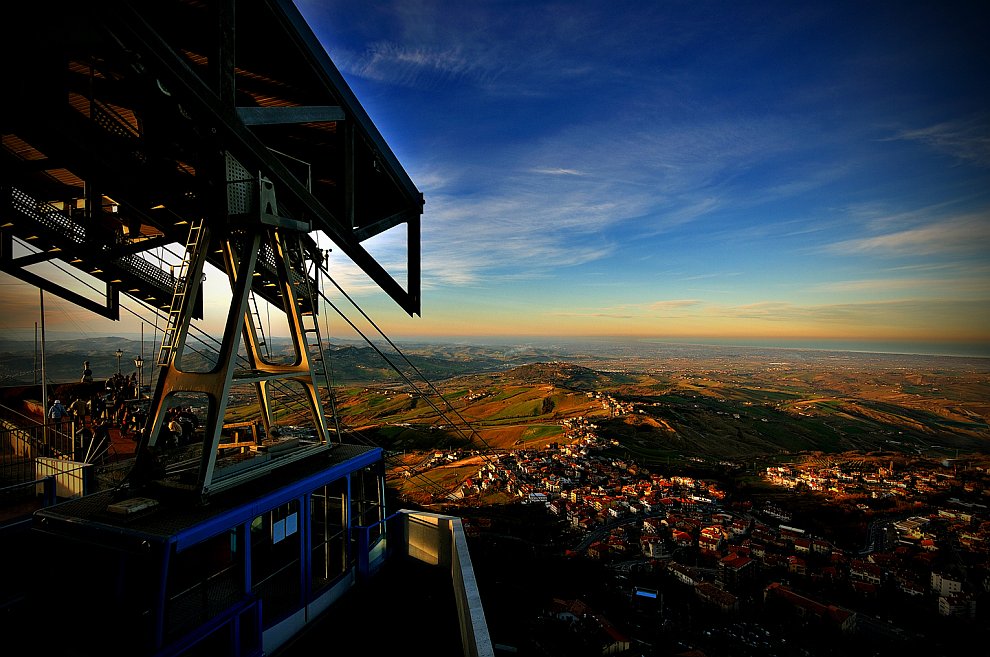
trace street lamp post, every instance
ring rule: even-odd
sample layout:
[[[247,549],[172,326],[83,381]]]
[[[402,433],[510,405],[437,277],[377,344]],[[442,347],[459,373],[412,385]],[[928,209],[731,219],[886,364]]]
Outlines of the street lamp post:
[[[120,362],[123,355],[123,350],[120,349],[116,350],[115,355],[117,359],[117,374],[120,374]]]
[[[143,369],[144,361],[143,356],[139,355],[134,358],[134,364],[137,369],[138,377],[138,384],[136,394],[136,398],[139,399],[141,398],[141,392],[143,388]]]

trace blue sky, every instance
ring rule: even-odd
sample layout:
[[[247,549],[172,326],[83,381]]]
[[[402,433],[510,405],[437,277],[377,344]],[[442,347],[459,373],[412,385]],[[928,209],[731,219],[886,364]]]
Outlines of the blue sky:
[[[423,235],[423,317],[408,318],[337,265],[361,302],[397,336],[434,335],[554,336],[593,335],[771,341],[976,344],[990,354],[990,69],[987,11],[977,3],[613,2],[336,2],[299,0],[298,6],[426,199]],[[388,234],[367,244],[385,262],[398,261],[399,240]]]
[[[491,336],[500,339],[595,336],[791,345],[861,345],[879,350],[990,354],[990,13],[982,2],[653,2],[371,1],[297,0],[297,5],[427,201],[423,221],[423,315],[409,318],[335,250],[329,262],[336,278],[392,338]],[[400,227],[364,243],[400,280],[404,280],[404,232]],[[75,327],[84,333],[124,331],[90,318]]]

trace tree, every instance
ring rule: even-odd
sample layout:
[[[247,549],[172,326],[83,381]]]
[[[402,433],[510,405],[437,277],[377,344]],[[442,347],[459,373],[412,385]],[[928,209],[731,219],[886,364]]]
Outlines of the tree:
[[[542,403],[541,414],[545,415],[553,412],[555,407],[555,403],[552,398],[548,396],[544,398]]]

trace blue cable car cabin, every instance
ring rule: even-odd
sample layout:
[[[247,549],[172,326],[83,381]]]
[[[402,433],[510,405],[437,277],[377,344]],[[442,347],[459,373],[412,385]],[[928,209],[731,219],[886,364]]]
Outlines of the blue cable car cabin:
[[[384,466],[381,448],[339,444],[333,449],[270,472],[268,476],[212,496],[207,504],[191,506],[183,495],[172,499],[166,490],[152,497],[122,497],[109,490],[41,509],[34,515],[30,544],[35,556],[51,566],[28,594],[37,598],[26,608],[60,610],[56,633],[50,617],[36,618],[40,627],[30,629],[31,617],[21,627],[37,631],[53,654],[92,655],[176,655],[244,656],[271,654],[345,593],[370,566],[383,561],[385,554]],[[66,604],[65,595],[74,596],[76,602]]]

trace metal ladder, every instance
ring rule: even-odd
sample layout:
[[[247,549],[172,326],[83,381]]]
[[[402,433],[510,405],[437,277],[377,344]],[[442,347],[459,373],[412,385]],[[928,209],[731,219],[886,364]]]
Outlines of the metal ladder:
[[[256,295],[252,289],[249,293],[249,303],[251,311],[251,316],[255,331],[258,337],[258,346],[262,348],[263,354],[263,359],[267,362],[271,362],[271,350],[267,341],[257,304]]]
[[[191,289],[191,282],[188,276],[191,261],[198,248],[202,234],[203,218],[191,221],[187,239],[185,253],[176,280],[167,323],[164,332],[156,364],[160,366],[168,365],[173,354],[178,336],[181,317],[185,300]]]
[[[296,298],[299,309],[300,325],[313,374],[318,376],[322,373],[323,381],[322,387],[326,388],[334,423],[337,419],[330,376],[324,354],[317,310],[319,299],[313,288],[313,280],[307,271],[305,250],[301,239],[294,239],[291,255],[297,259],[300,277],[293,284],[302,288]],[[330,417],[323,411],[325,425],[330,428]],[[314,262],[314,274],[319,270]],[[316,382],[317,391],[322,386]],[[314,344],[309,336],[313,336]],[[295,273],[295,268],[289,268]]]

